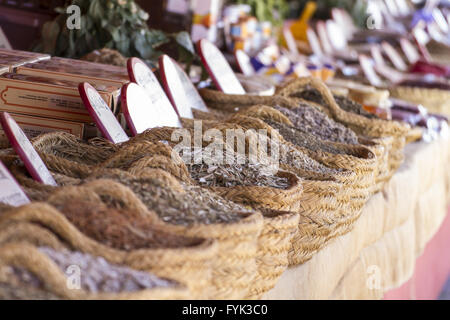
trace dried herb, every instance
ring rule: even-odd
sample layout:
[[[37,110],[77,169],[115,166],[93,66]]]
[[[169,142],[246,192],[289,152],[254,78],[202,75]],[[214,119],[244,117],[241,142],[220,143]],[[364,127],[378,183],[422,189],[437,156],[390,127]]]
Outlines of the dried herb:
[[[273,121],[265,121],[272,127],[279,131],[283,138],[295,145],[307,148],[313,151],[323,151],[335,154],[344,154],[343,151],[324,141],[319,139],[315,136],[311,134],[303,132],[300,130],[285,124],[283,124]]]
[[[249,215],[252,211],[230,201],[224,199],[212,192],[198,186],[183,185],[184,193],[176,192],[157,179],[145,178],[137,178],[127,175],[110,172],[101,176],[105,178],[117,180],[132,190],[148,208],[156,212],[162,220],[168,223],[179,225],[188,226],[195,224],[203,224],[234,223]]]
[[[368,112],[364,110],[360,104],[353,101],[345,97],[337,95],[334,95],[334,98],[339,107],[346,111],[363,116],[370,119],[377,118],[377,116]],[[306,87],[303,91],[297,92],[292,94],[293,97],[301,98],[305,100],[317,103],[317,104],[325,106],[326,103],[321,93],[316,89],[310,87]]]
[[[50,258],[60,269],[63,273],[67,272],[69,267],[74,266],[78,267],[81,273],[80,282],[81,288],[91,293],[109,293],[134,292],[157,287],[172,287],[176,284],[171,281],[159,278],[149,273],[135,270],[125,267],[113,265],[107,262],[104,258],[78,252],[60,251],[56,251],[50,248],[43,247],[38,249]],[[30,293],[37,293],[36,289],[46,290],[44,284],[37,276],[22,268],[12,267],[8,267],[7,272],[17,291],[21,288],[25,289],[28,298]],[[41,292],[42,297],[47,297],[52,298],[50,293]],[[41,298],[39,295],[34,298]]]
[[[78,229],[89,237],[103,244],[114,248],[128,251],[131,250],[149,248],[174,248],[182,246],[192,246],[199,243],[199,239],[186,238],[181,236],[177,236],[155,227],[150,217],[122,208],[123,204],[120,199],[114,199],[107,197],[102,197],[102,199],[83,199],[84,196],[80,197],[72,196],[73,197],[50,198],[49,202],[64,214]]]
[[[247,186],[260,186],[271,187],[281,189],[287,189],[290,185],[288,179],[284,177],[280,177],[275,174],[273,166],[254,161],[249,161],[245,154],[233,153],[225,149],[221,158],[225,164],[215,163],[213,158],[205,160],[205,154],[203,149],[187,149],[184,154],[192,153],[192,159],[196,159],[195,152],[201,152],[203,157],[202,164],[188,163],[187,166],[192,178],[202,186],[211,187],[224,187]],[[257,161],[264,161],[259,155],[255,155]],[[224,161],[227,159],[233,159],[230,161]],[[269,161],[268,156],[265,160]]]
[[[353,131],[338,123],[333,120],[325,114],[307,104],[301,103],[297,109],[288,109],[283,107],[277,106],[275,108],[286,116],[293,123],[294,127],[303,132],[312,134],[323,140],[351,144],[358,144],[358,137]]]

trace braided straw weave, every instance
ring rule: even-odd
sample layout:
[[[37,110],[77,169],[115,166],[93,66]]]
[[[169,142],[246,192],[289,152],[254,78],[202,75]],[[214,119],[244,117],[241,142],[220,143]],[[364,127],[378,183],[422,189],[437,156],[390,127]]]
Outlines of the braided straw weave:
[[[257,278],[250,283],[247,283],[244,291],[248,294],[247,298],[255,298],[274,285],[274,281],[281,275],[280,271],[286,269],[288,264],[288,252],[290,248],[290,239],[296,231],[298,215],[294,213],[281,212],[277,214],[264,214],[264,224],[261,234],[258,239],[258,250],[256,256],[256,260],[258,268]],[[256,187],[240,186],[232,188],[209,188],[216,193],[232,201],[256,208],[266,207],[265,213],[278,208],[296,210],[301,203],[300,197],[302,190],[301,183],[295,175],[285,172],[281,174],[291,178],[292,187],[287,190],[282,190],[265,187]],[[126,169],[134,175],[144,177],[143,173],[150,168],[158,167],[169,172],[185,183],[194,184],[193,179],[180,179],[180,172],[187,172],[186,166],[178,155],[169,153],[166,145],[163,145],[166,151],[163,156],[162,152],[147,150],[152,154],[159,153],[161,157],[157,162],[167,164],[163,166],[152,164],[155,159],[151,157],[140,158],[133,164],[128,163]],[[145,135],[145,139],[170,140],[171,130],[163,130],[155,129],[146,132],[133,142],[136,146],[136,152],[141,149],[140,145]],[[154,148],[158,149],[163,146],[146,141],[148,148]],[[121,163],[120,158],[116,157],[113,163]],[[127,147],[134,148],[130,142]],[[172,184],[170,188],[177,189]],[[229,126],[222,126],[223,130]],[[227,287],[223,283],[221,287]],[[228,279],[229,283],[234,282]],[[270,242],[270,246],[265,244]],[[133,152],[124,152],[128,154]]]
[[[395,86],[390,88],[390,92],[393,97],[414,103],[423,105],[429,110],[434,113],[439,113],[443,114],[450,115],[450,91],[446,90],[415,87],[401,86]]]
[[[237,222],[206,224],[198,222],[188,226],[170,224],[160,221],[164,228],[175,234],[192,237],[199,237],[217,240],[218,248],[217,256],[211,261],[212,275],[212,287],[206,297],[210,299],[242,299],[248,297],[249,287],[255,282],[255,276],[258,272],[255,258],[257,254],[258,238],[263,227],[263,217],[258,211],[239,213],[240,218]],[[110,171],[103,175],[99,172],[99,177],[117,180],[134,179],[138,182],[149,181],[154,185],[170,189],[180,197],[185,192],[180,182],[168,173],[159,169],[146,168],[139,170],[135,170],[134,174],[138,179],[125,173],[114,172]],[[168,157],[165,161],[171,161]],[[285,254],[287,260],[287,250]]]
[[[296,146],[297,149],[308,155],[312,158],[330,167],[344,169],[356,172],[355,181],[350,181],[350,184],[358,188],[367,188],[373,185],[377,163],[376,155],[369,149],[363,146],[338,143],[329,141],[322,141],[324,145],[331,146],[342,153],[334,154],[319,150],[313,150],[304,147]],[[263,120],[270,120],[284,124],[293,127],[289,119],[279,111],[273,108],[266,106],[254,106],[238,113],[234,117],[242,115],[257,118]],[[264,128],[271,132],[274,130],[269,126]],[[255,120],[255,125],[259,124]]]
[[[151,272],[161,277],[173,279],[186,284],[192,289],[192,298],[202,297],[205,291],[210,285],[210,262],[217,253],[217,244],[211,240],[198,240],[186,238],[186,246],[162,248],[152,248],[127,251],[114,249],[87,237],[68,221],[66,217],[54,208],[45,203],[35,203],[5,212],[0,217],[0,227],[14,223],[27,223],[42,228],[42,232],[35,234],[35,238],[39,236],[39,244],[51,245],[55,242],[55,236],[69,249],[103,257],[110,263],[129,266],[134,269]],[[61,190],[62,198],[67,199],[81,193],[79,188],[68,187]],[[95,185],[101,184],[106,188],[114,188],[117,184],[112,181],[104,180],[98,180]],[[166,231],[165,236],[170,245],[171,237]],[[92,190],[86,190],[87,193],[92,194]],[[54,237],[48,237],[50,232]]]
[[[296,100],[293,96],[309,87],[317,90],[322,97],[324,104],[322,105],[313,104],[337,121],[345,125],[361,135],[373,139],[392,137],[395,139],[389,149],[389,164],[390,176],[396,171],[401,163],[403,150],[406,142],[405,138],[411,129],[409,125],[394,121],[388,121],[380,119],[373,119],[369,118],[343,110],[336,102],[331,92],[321,80],[313,78],[301,78],[289,83],[284,87],[278,91],[277,95],[286,98],[291,98],[294,102]]]
[[[22,299],[73,299],[78,300],[82,299],[131,300],[137,300],[186,299],[189,298],[189,291],[183,286],[176,284],[166,288],[161,287],[133,292],[123,292],[115,294],[111,293],[103,293],[95,294],[82,289],[78,290],[72,290],[68,288],[65,274],[47,255],[39,251],[37,247],[28,243],[15,243],[11,243],[5,244],[0,247],[0,296],[4,299],[15,299],[18,295]],[[17,283],[7,276],[6,268],[13,267],[25,270],[36,276],[42,283],[42,288],[37,288],[21,285]]]

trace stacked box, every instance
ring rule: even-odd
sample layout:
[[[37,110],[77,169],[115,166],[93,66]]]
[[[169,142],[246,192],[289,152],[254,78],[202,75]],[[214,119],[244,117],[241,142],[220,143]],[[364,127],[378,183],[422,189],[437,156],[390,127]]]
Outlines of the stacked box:
[[[78,87],[79,81],[75,81],[60,80],[44,77],[35,76],[11,73],[6,73],[0,76],[0,110],[20,114],[85,123],[90,123],[92,120],[83,103],[79,94]],[[116,104],[116,101],[120,94],[120,88],[113,86],[97,85],[93,84],[107,104],[113,108]]]

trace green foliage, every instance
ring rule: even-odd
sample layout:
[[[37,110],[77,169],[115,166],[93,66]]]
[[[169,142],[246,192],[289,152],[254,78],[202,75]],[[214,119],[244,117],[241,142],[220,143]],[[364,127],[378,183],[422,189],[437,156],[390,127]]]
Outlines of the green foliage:
[[[317,18],[324,19],[328,18],[331,8],[335,7],[342,8],[349,12],[352,16],[356,24],[362,27],[365,23],[367,18],[366,9],[367,11],[367,0],[317,0],[317,12],[315,16]],[[299,16],[300,12],[308,1],[309,0],[289,0],[289,6],[296,8],[296,12],[294,17],[290,16],[292,18],[296,18]]]
[[[53,55],[74,58],[79,58],[95,49],[108,48],[117,50],[126,57],[137,56],[149,62],[154,61],[162,54],[160,50],[161,46],[173,42],[177,44],[178,50],[182,55],[182,62],[192,63],[195,53],[189,34],[185,32],[177,34],[166,34],[162,31],[149,29],[147,25],[148,13],[143,10],[132,0],[74,0],[69,4],[79,6],[81,10],[81,28],[72,30],[67,28],[66,22],[69,17],[67,13],[67,7],[55,9],[59,14],[55,19],[44,24],[42,31],[42,37],[39,43],[34,47],[35,51],[45,52]]]
[[[232,2],[239,4],[246,4],[250,5],[252,9],[252,13],[258,20],[263,21],[269,21],[276,25],[280,25],[283,21],[287,14],[289,8],[286,0],[232,0]]]

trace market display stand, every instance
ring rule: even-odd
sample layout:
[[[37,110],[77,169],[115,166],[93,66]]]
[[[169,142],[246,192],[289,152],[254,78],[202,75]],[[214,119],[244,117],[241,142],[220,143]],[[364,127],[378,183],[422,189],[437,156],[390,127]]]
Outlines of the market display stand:
[[[407,300],[411,299],[426,300],[433,300],[438,298],[442,291],[443,287],[450,275],[450,252],[449,248],[450,238],[450,207],[449,205],[447,216],[444,222],[438,232],[426,246],[423,254],[417,259],[414,273],[410,280],[401,286],[386,293],[383,299],[390,300]]]
[[[446,218],[450,201],[450,141],[442,139],[429,144],[423,143],[409,144],[405,149],[406,161],[381,192],[373,196],[364,208],[361,216],[351,232],[335,239],[327,246],[314,255],[311,260],[299,266],[289,268],[282,276],[276,286],[264,296],[264,299],[380,299],[390,291],[400,287],[411,279],[415,271],[416,259],[422,255],[427,244],[439,230]],[[444,232],[445,241],[450,242],[450,232]],[[433,259],[445,259],[445,255],[437,253]],[[429,270],[423,277],[432,277]]]

